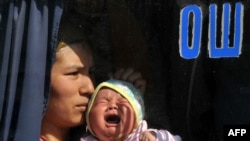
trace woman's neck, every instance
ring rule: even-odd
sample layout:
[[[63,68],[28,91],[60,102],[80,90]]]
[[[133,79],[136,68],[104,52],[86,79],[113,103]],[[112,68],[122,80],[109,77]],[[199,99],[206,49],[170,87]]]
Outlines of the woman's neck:
[[[45,118],[42,120],[42,124],[40,136],[40,140],[45,141],[66,141],[68,140],[69,132],[69,128],[63,128],[56,125],[50,122]]]

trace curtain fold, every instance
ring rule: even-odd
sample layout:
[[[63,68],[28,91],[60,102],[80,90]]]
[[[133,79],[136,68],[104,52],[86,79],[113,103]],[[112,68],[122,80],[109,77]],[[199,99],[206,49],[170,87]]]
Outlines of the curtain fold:
[[[30,141],[39,140],[41,122],[49,90],[49,75],[55,48],[58,27],[62,13],[63,0],[50,1],[42,0],[21,0],[17,1],[1,1],[0,6],[0,74],[0,141],[9,141],[13,140],[18,141]]]

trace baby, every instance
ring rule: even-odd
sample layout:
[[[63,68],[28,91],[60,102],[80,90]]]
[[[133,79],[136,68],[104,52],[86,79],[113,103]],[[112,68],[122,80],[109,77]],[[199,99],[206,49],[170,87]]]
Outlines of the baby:
[[[81,138],[81,141],[99,141],[97,140],[106,141],[155,141],[181,141],[181,137],[173,135],[166,130],[148,129],[147,123],[144,119],[144,104],[140,90],[135,87],[131,84],[127,82],[119,80],[111,79],[98,85],[91,98],[86,115],[87,130],[89,130],[92,135],[85,136]]]

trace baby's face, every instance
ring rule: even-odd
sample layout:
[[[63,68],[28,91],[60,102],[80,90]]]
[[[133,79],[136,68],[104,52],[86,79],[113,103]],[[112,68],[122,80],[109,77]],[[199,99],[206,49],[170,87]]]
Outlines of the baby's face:
[[[99,139],[104,140],[112,140],[121,139],[125,137],[130,133],[132,132],[135,126],[135,114],[132,107],[128,101],[117,92],[111,89],[103,87],[100,91],[99,91],[97,95],[94,103],[92,109],[89,114],[90,125],[92,128],[92,130]]]

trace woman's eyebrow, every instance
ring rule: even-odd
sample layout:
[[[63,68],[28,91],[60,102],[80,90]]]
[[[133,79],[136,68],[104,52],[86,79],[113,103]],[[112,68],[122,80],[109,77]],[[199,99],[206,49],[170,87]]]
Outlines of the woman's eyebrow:
[[[70,65],[65,68],[66,69],[82,69],[86,66],[82,65],[72,64],[74,65]]]

